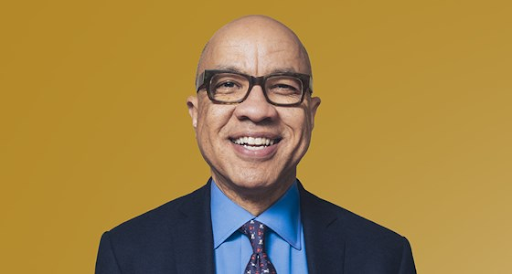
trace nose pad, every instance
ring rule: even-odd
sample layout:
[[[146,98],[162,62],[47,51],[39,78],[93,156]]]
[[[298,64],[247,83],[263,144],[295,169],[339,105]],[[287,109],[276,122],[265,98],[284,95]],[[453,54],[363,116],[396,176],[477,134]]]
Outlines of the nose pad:
[[[248,100],[252,100],[256,99],[257,100],[262,100],[267,103],[269,103],[268,102],[264,93],[263,88],[259,85],[254,85],[250,91],[249,92],[246,98],[242,103],[243,103]],[[254,98],[255,97],[257,98]]]
[[[275,106],[269,103],[267,100],[262,87],[256,84],[250,91],[246,99],[242,102],[238,104],[235,110],[235,115],[241,120],[248,119],[254,122],[259,122],[265,120],[273,120],[277,113]]]

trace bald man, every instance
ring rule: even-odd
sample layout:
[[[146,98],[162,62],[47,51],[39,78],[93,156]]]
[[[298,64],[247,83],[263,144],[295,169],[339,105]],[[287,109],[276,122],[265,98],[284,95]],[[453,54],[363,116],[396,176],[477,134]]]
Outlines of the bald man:
[[[211,170],[211,178],[205,186],[196,191],[133,219],[105,233],[101,240],[96,267],[96,274],[220,273],[224,274],[289,273],[398,273],[403,274],[416,273],[409,243],[404,237],[339,207],[320,199],[306,191],[296,177],[297,166],[309,147],[316,112],[321,100],[313,95],[310,61],[306,50],[296,35],[287,27],[271,18],[260,16],[248,16],[234,21],[218,30],[207,44],[201,56],[196,76],[196,96],[188,97],[187,104],[200,151]]]

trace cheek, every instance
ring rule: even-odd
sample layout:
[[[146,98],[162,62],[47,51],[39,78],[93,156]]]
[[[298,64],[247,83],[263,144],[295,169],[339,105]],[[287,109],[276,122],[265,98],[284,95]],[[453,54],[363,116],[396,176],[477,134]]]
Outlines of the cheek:
[[[214,139],[217,137],[219,137],[222,130],[226,125],[231,117],[232,110],[229,106],[217,105],[213,105],[209,103],[206,103],[200,107],[198,114],[198,134],[200,134],[202,139]]]
[[[209,128],[216,119],[215,116],[216,116],[215,111],[215,106],[213,106],[210,102],[203,99],[200,104],[198,110],[198,126],[199,124],[201,128]]]
[[[309,132],[311,129],[310,120],[310,116],[305,108],[297,108],[292,110],[280,113],[280,116],[284,123],[293,131],[299,134],[303,134]]]
[[[197,120],[197,138],[200,146],[204,146],[208,147],[208,143],[210,143],[210,131],[211,121],[209,121],[209,108],[206,104],[201,104],[199,108]]]

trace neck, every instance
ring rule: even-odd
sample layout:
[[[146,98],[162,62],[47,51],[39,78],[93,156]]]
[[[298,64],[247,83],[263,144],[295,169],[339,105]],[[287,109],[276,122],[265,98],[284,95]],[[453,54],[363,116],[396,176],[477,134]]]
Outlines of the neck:
[[[271,206],[280,198],[281,198],[293,183],[295,181],[295,177],[287,180],[281,180],[267,187],[245,187],[232,183],[227,183],[223,180],[219,180],[214,176],[214,180],[218,188],[230,199],[238,205],[246,210],[254,216],[258,216]]]

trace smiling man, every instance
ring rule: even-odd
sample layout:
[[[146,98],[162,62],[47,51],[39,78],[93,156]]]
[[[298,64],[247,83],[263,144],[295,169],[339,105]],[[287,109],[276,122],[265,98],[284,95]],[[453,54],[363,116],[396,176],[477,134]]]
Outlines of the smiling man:
[[[193,193],[173,201],[127,222],[104,234],[101,241],[96,268],[96,274],[139,273],[220,273],[224,274],[289,273],[398,273],[403,274],[416,273],[409,244],[406,239],[391,231],[308,193],[296,179],[296,167],[309,147],[316,112],[321,100],[313,96],[311,66],[307,52],[297,36],[283,24],[265,16],[249,16],[234,21],[217,31],[207,44],[199,61],[196,83],[197,96],[188,97],[187,104],[200,151],[211,169],[211,178],[205,186]]]

